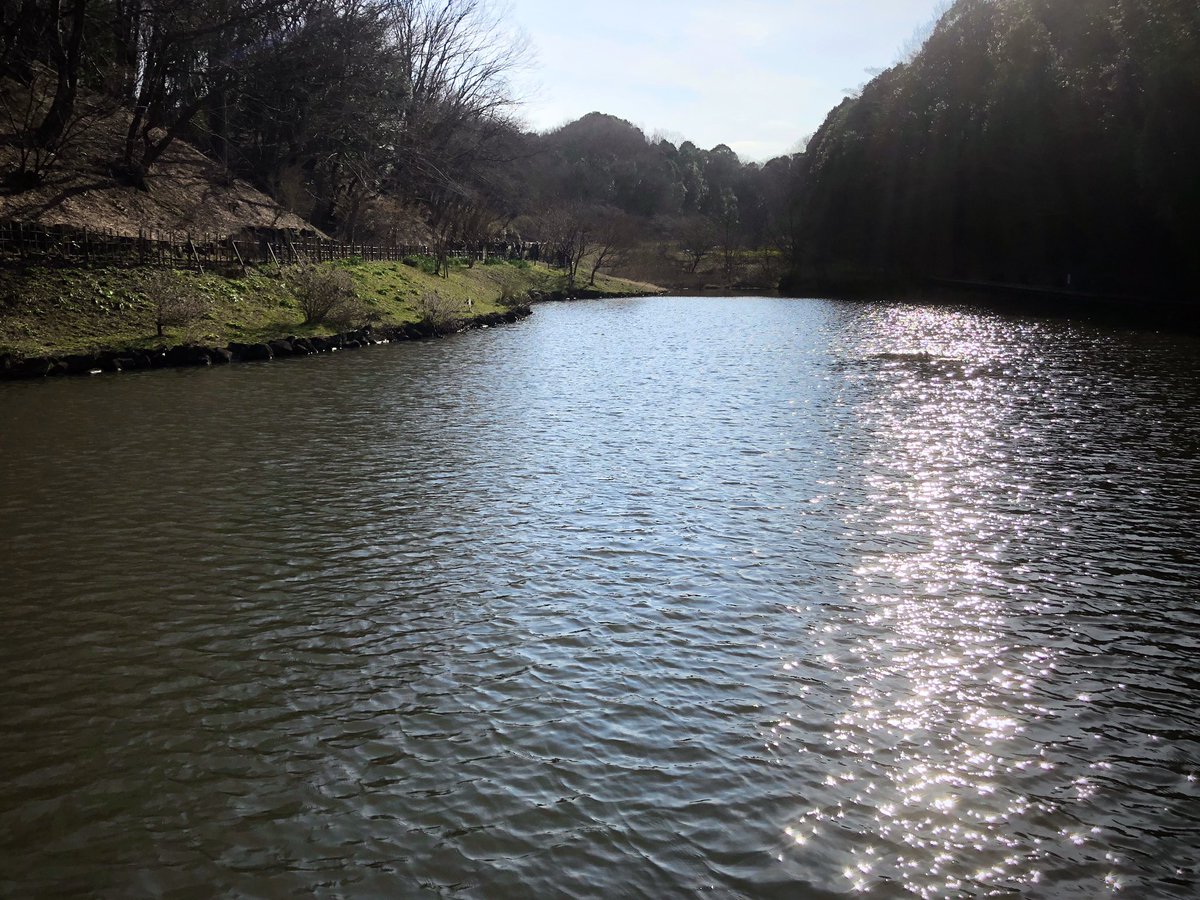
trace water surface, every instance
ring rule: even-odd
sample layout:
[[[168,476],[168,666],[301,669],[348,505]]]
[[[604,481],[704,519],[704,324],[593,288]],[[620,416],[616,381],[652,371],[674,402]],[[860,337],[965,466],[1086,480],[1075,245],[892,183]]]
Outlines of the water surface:
[[[1195,525],[1200,508],[1200,342],[960,308],[763,299],[651,299],[540,307],[531,321],[445,340],[279,363],[0,385],[0,771],[0,893],[18,896],[412,896],[1027,897],[1195,896],[1200,835],[1200,620]]]

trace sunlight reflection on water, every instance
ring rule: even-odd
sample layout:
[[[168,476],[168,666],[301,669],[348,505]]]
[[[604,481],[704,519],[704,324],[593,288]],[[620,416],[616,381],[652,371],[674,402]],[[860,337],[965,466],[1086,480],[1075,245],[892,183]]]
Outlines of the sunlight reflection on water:
[[[1037,385],[1037,361],[1024,358],[1033,349],[981,319],[931,310],[895,308],[879,311],[874,351],[864,368],[848,368],[866,438],[862,498],[844,518],[861,546],[852,584],[854,612],[831,628],[827,661],[850,688],[849,701],[828,738],[827,753],[839,763],[826,779],[839,798],[802,814],[785,832],[797,848],[820,844],[844,858],[841,876],[854,891],[893,883],[921,897],[958,896],[965,892],[1033,889],[1050,865],[1053,825],[1083,860],[1100,827],[1080,828],[1072,803],[1094,797],[1096,785],[1059,769],[1054,748],[1029,735],[1027,724],[1051,715],[1038,698],[1038,684],[1052,676],[1061,652],[1033,643],[1012,621],[1022,608],[1036,609],[1039,590],[1056,586],[1017,578],[1021,544],[1031,532],[1045,529],[1054,511],[1028,506],[1031,480],[1062,465],[1046,448],[1032,445],[1020,401],[1030,390],[1062,394],[1049,400],[1051,408],[1069,408],[1077,402],[1062,383]],[[1110,891],[1121,886],[1115,871],[1105,878]]]

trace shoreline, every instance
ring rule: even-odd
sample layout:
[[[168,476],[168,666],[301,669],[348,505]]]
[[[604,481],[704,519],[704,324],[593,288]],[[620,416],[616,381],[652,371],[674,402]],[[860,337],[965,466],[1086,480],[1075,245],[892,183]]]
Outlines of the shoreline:
[[[578,290],[574,292],[529,290],[530,301],[504,311],[483,313],[455,321],[443,327],[421,322],[368,326],[326,336],[298,336],[294,334],[253,342],[230,342],[222,346],[200,343],[185,343],[167,346],[108,348],[85,353],[43,355],[28,357],[0,353],[0,381],[27,381],[47,378],[92,376],[163,369],[207,367],[314,355],[390,343],[438,339],[466,332],[517,323],[531,316],[534,303],[565,303],[601,299],[626,299],[666,295],[665,289],[628,291]]]
[[[462,320],[442,328],[423,323],[377,326],[368,326],[328,336],[298,337],[294,335],[253,343],[231,342],[223,347],[198,344],[183,344],[146,349],[132,347],[102,350],[91,353],[28,357],[0,356],[0,381],[34,380],[53,377],[88,376],[163,369],[208,367],[307,356],[397,342],[428,340],[465,332],[515,323],[533,315],[531,306],[523,305],[504,312],[488,313]]]
[[[1169,329],[1188,334],[1200,332],[1200,303],[1171,299],[1096,293],[1038,286],[940,279],[928,279],[923,281],[854,280],[795,283],[780,291],[781,295],[794,298],[810,297],[846,301],[943,304],[961,304],[1025,315],[1095,321],[1133,329]]]
[[[511,323],[530,314],[531,303],[662,293],[661,287],[605,276],[596,285],[568,292],[561,273],[542,265],[504,262],[477,266],[453,266],[449,272],[435,276],[422,262],[336,264],[350,275],[361,318],[337,328],[301,322],[302,306],[281,272],[254,269],[238,274],[170,271],[166,288],[151,281],[152,268],[0,267],[0,381],[261,361],[389,342],[427,339],[461,331]],[[155,299],[165,288],[202,299],[203,310],[184,324],[168,327],[164,336],[154,337]]]

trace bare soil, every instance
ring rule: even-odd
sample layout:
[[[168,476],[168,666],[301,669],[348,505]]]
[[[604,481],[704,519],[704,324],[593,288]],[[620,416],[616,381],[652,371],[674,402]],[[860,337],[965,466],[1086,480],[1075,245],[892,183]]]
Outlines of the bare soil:
[[[153,167],[146,179],[148,191],[132,187],[115,178],[110,171],[120,154],[130,116],[120,108],[93,112],[40,184],[23,190],[0,188],[0,219],[103,230],[136,237],[142,229],[225,236],[249,226],[315,231],[310,225],[246,182],[232,178],[220,167],[187,143],[178,140]],[[21,106],[29,101],[11,81],[0,86],[0,122],[0,181],[19,168],[20,154],[12,142]]]

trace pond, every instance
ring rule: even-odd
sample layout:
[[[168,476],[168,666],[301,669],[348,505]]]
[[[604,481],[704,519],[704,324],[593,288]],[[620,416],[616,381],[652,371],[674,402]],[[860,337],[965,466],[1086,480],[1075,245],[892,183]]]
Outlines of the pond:
[[[424,343],[229,368],[0,384],[0,684],[0,893],[120,896],[617,896],[869,897],[1195,895],[1200,837],[1200,577],[1195,530],[1200,504],[1200,340],[960,307],[756,298],[655,298],[543,306],[525,323]]]

